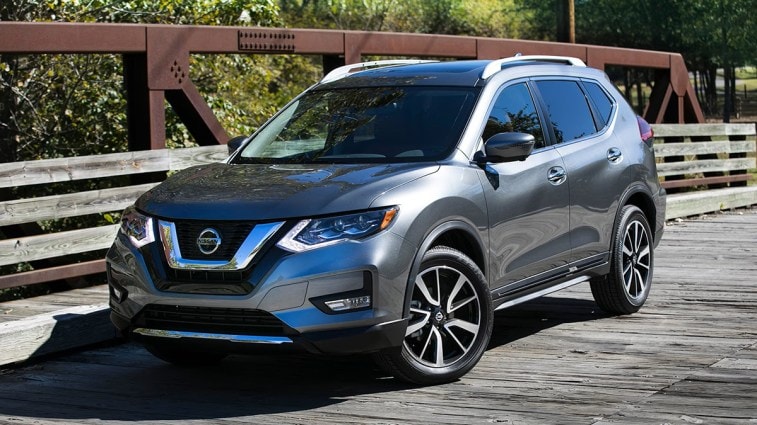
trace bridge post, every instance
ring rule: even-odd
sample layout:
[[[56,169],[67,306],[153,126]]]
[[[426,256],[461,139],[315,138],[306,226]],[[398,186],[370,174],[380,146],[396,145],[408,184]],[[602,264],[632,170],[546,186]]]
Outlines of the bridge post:
[[[163,95],[163,91],[151,91],[148,87],[147,58],[146,54],[140,53],[123,54],[123,65],[126,106],[128,141],[128,150],[133,151],[159,149],[165,148],[165,115]]]
[[[322,55],[322,70],[324,75],[328,74],[331,71],[337,68],[346,64],[345,57],[338,55]]]

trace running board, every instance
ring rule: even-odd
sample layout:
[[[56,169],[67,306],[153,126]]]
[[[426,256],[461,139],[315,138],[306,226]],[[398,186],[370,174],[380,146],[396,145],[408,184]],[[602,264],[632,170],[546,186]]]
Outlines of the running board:
[[[141,328],[136,328],[132,332],[140,335],[152,337],[171,338],[175,339],[182,338],[190,338],[216,340],[228,341],[238,343],[261,344],[270,344],[277,345],[294,343],[289,337],[273,336],[264,336],[242,335],[207,333],[200,332],[178,331]]]
[[[535,299],[548,294],[588,281],[591,276],[580,276],[557,285],[549,287],[539,291],[525,295],[506,302],[496,307],[495,310],[496,311]]]

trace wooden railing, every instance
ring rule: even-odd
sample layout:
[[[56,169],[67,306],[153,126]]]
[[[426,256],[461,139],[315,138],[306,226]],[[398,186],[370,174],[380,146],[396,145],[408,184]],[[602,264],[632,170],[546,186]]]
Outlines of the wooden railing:
[[[664,160],[658,167],[658,176],[664,177],[663,186],[667,188],[676,188],[729,183],[745,182],[751,179],[749,170],[755,168],[755,157],[748,158],[747,154],[755,152],[755,124],[694,124],[684,125],[656,124],[654,128],[657,145],[655,149],[656,158]],[[719,176],[708,175],[712,173],[719,173]],[[677,159],[674,161],[664,161],[671,158]],[[703,138],[707,141],[697,141]]]
[[[669,190],[667,214],[669,218],[683,217],[721,210],[741,207],[757,203],[757,186],[748,186],[753,176],[749,173],[757,167],[755,157],[756,133],[755,124],[658,124],[654,126],[655,136],[655,152],[658,162],[658,174],[661,178],[663,187]]]
[[[0,164],[0,188],[5,188],[76,181],[147,173],[177,171],[194,165],[221,161],[227,157],[227,147],[223,145],[171,150],[167,149]],[[95,214],[119,212],[132,203],[139,196],[158,183],[149,183],[112,188],[0,202],[0,227]],[[24,263],[107,249],[113,243],[118,224],[95,227],[0,240],[0,266]],[[70,278],[105,271],[104,260],[99,260],[49,267],[37,270],[0,276],[0,289]]]
[[[670,125],[655,125],[656,139],[655,151],[659,161],[658,170],[664,185],[672,190],[700,188],[715,184],[729,186],[744,185],[750,177],[749,170],[755,169],[755,126],[751,124],[674,124]],[[34,185],[66,184],[73,181],[121,176],[136,176],[147,173],[176,171],[195,165],[220,161],[227,157],[227,146],[221,145],[185,149],[144,151],[0,164],[0,189]],[[145,183],[111,188],[0,202],[0,227],[12,226],[81,216],[119,212],[157,183]],[[0,267],[43,260],[76,258],[76,254],[105,251],[113,241],[118,224],[86,228],[0,240]],[[741,186],[668,195],[668,219],[747,205],[757,204],[757,186]],[[0,289],[70,278],[104,272],[104,260],[97,259],[77,263],[49,266],[30,271],[0,276]]]

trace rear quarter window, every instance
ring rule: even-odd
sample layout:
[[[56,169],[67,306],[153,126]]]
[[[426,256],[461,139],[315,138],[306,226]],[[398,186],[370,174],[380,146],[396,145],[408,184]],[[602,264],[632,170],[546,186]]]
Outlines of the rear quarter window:
[[[602,88],[599,84],[589,81],[584,81],[584,86],[589,97],[593,103],[597,116],[597,120],[601,123],[601,127],[604,128],[609,123],[614,107],[614,102]]]

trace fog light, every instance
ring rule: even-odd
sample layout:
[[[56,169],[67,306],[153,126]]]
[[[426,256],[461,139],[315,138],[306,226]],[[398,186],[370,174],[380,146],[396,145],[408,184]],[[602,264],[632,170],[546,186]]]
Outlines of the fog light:
[[[371,303],[371,296],[361,296],[357,297],[343,299],[330,301],[326,301],[325,303],[331,310],[336,312],[341,311],[357,309],[370,307]]]
[[[121,303],[125,300],[127,296],[127,292],[126,290],[115,285],[111,283],[109,286],[111,294],[111,296],[116,302],[120,304]]]

